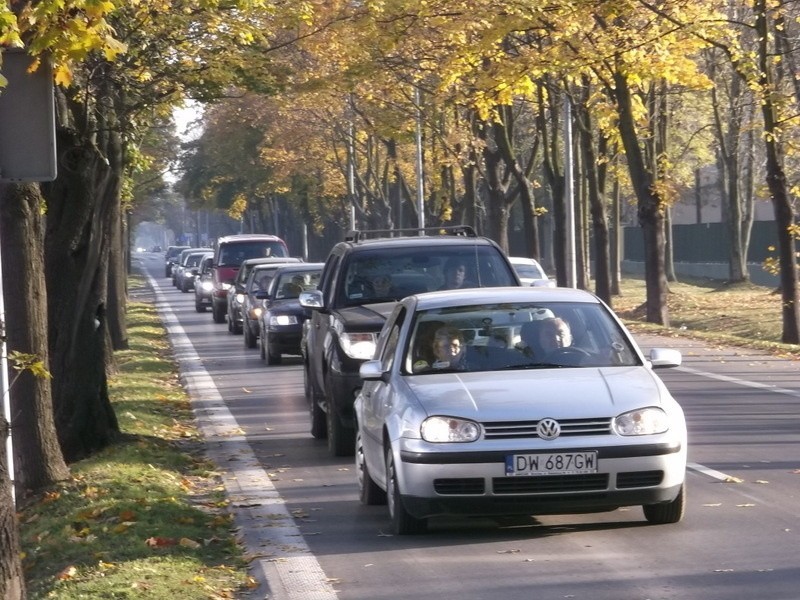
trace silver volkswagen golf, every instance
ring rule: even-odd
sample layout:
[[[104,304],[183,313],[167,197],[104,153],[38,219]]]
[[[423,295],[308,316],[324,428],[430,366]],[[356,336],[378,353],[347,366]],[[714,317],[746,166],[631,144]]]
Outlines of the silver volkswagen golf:
[[[484,516],[563,514],[607,511],[640,504],[649,523],[678,523],[684,514],[687,438],[684,413],[653,369],[680,365],[681,353],[671,349],[653,349],[646,357],[616,315],[593,294],[576,289],[524,287],[445,291],[410,296],[398,304],[380,334],[374,360],[365,362],[359,371],[364,382],[355,404],[357,419],[356,464],[361,503],[387,505],[395,534],[423,533],[430,518],[445,515]]]

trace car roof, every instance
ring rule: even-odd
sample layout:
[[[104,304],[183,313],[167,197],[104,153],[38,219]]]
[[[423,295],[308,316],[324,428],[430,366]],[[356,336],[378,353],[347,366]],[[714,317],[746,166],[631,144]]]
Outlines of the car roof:
[[[353,252],[377,248],[396,247],[400,248],[434,244],[448,246],[496,245],[490,239],[482,237],[440,236],[406,236],[402,237],[368,239],[357,241],[347,241],[341,242],[336,245],[340,247],[347,246]]]
[[[225,236],[218,238],[217,243],[220,244],[241,241],[265,240],[270,241],[284,241],[279,237],[272,234],[233,234],[231,235]]]
[[[249,266],[279,263],[302,263],[302,259],[294,257],[260,257],[258,258],[247,259],[242,262],[242,266]]]
[[[527,257],[513,256],[509,256],[509,261],[513,264],[532,264],[539,265],[540,263],[535,259]]]
[[[583,290],[572,288],[562,288],[526,287],[489,287],[430,292],[416,295],[417,310],[425,310],[455,306],[461,306],[479,303],[490,304],[508,302],[567,302],[600,303],[599,299],[593,293]]]
[[[323,268],[325,263],[291,263],[293,264],[281,265],[277,270],[282,273],[287,271],[292,272],[299,272],[319,270]]]

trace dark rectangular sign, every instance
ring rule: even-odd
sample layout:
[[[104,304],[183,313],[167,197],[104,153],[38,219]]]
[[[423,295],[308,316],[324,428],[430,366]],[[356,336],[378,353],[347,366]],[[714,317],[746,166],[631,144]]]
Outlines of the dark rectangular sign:
[[[27,73],[34,59],[22,50],[4,50],[0,72],[8,81],[6,87],[0,88],[0,180],[18,182],[52,181],[56,178],[55,122],[52,69],[45,59],[34,73]]]

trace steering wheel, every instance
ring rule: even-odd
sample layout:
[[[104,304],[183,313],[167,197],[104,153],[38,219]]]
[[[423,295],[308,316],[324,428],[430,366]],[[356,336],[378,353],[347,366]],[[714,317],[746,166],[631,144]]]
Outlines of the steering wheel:
[[[581,348],[573,346],[565,346],[549,352],[547,356],[548,362],[558,363],[562,363],[568,366],[577,366],[581,365],[583,361],[591,356],[589,352]]]

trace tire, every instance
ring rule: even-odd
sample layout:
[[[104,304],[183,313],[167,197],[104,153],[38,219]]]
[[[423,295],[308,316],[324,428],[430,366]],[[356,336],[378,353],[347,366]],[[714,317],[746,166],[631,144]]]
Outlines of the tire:
[[[258,343],[260,352],[261,359],[266,361],[265,338],[265,334],[263,330],[261,330]]]
[[[266,353],[266,358],[267,364],[272,365],[276,365],[281,364],[282,360],[282,355],[280,352],[276,352],[274,347],[269,342],[268,337],[265,341]]]
[[[196,312],[201,313],[206,312],[206,306],[196,299],[195,302],[195,308]]]
[[[329,453],[335,457],[353,456],[355,449],[355,433],[354,429],[343,425],[331,402],[328,400],[327,426],[327,437]]]
[[[676,498],[670,502],[647,505],[643,506],[644,516],[649,523],[658,525],[665,524],[672,524],[680,522],[684,516],[686,499],[686,484],[684,481]]]
[[[257,344],[257,338],[253,335],[252,330],[249,324],[246,321],[243,327],[244,339],[244,343],[245,347],[249,349],[256,348]]]
[[[373,480],[369,472],[364,455],[361,433],[357,431],[355,446],[355,462],[360,502],[365,505],[379,505],[386,504],[387,500],[386,494]]]
[[[327,434],[326,414],[321,408],[313,391],[313,385],[310,383],[307,370],[304,370],[304,391],[306,399],[309,404],[311,427],[311,435],[316,439],[324,439]]]
[[[220,324],[225,322],[225,311],[220,307],[212,302],[212,316],[214,322]]]
[[[391,448],[387,448],[386,455],[386,468],[387,488],[386,492],[388,508],[394,534],[399,535],[411,535],[423,533],[427,531],[427,519],[421,519],[414,517],[407,512],[403,504],[401,495],[397,480],[396,472],[393,455]]]

